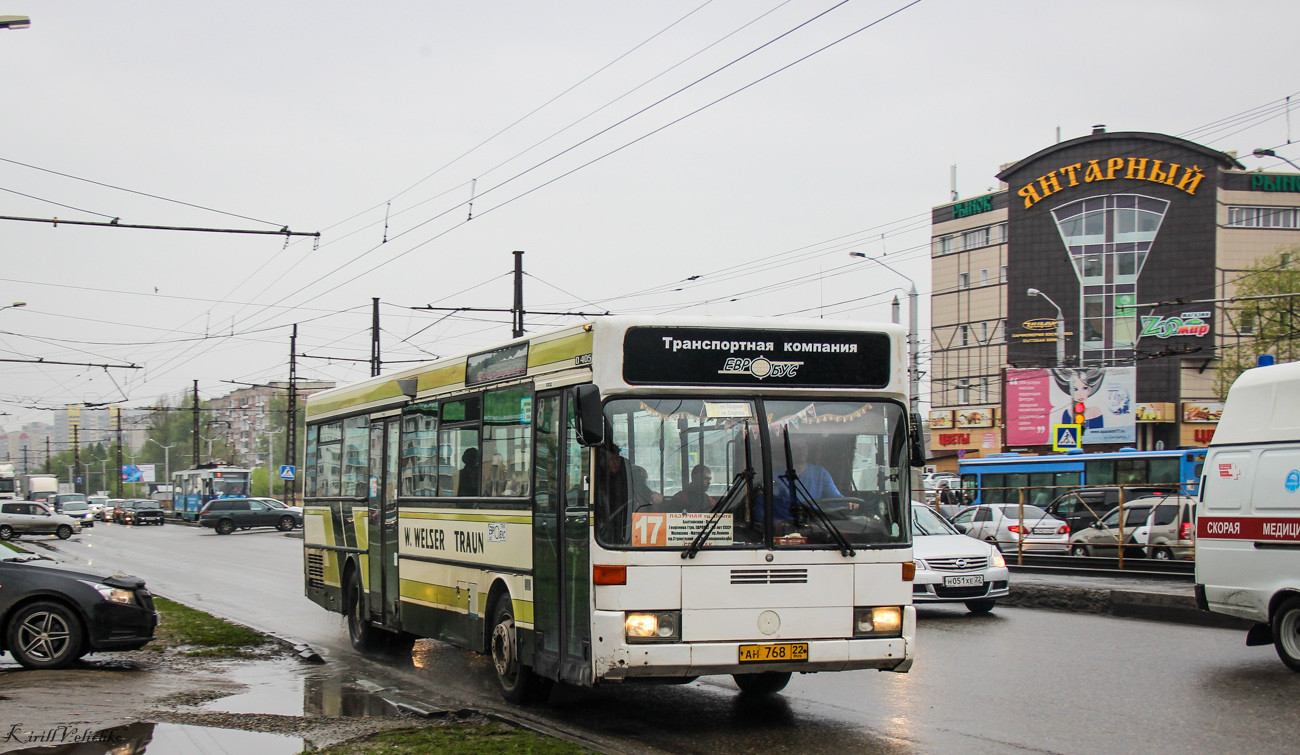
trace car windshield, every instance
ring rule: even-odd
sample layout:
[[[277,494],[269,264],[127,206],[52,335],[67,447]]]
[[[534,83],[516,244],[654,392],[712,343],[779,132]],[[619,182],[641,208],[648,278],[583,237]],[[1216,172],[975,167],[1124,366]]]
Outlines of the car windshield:
[[[1037,506],[1025,505],[1023,509],[1025,519],[1030,520],[1050,518],[1050,515],[1043,509]],[[1003,516],[1014,519],[1020,518],[1020,507],[1017,505],[1010,504],[998,507],[1002,510]]]
[[[961,534],[946,520],[928,507],[920,506],[912,506],[912,523],[914,536],[948,535]]]
[[[605,405],[610,444],[598,450],[596,473],[596,538],[610,547],[689,548],[704,529],[712,527],[702,547],[757,547],[770,541],[774,548],[803,546],[847,550],[854,546],[906,544],[906,477],[901,468],[907,448],[904,409],[893,402],[719,399],[618,399]]]
[[[64,502],[62,509],[66,512],[87,511],[89,507],[87,503],[75,501]]]

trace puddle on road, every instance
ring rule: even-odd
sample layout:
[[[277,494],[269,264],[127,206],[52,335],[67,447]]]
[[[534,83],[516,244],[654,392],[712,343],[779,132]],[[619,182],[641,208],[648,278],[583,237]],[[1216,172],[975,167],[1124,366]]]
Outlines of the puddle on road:
[[[367,688],[366,684],[345,673],[316,672],[304,673],[300,662],[289,660],[282,661],[232,665],[224,669],[227,680],[248,686],[247,691],[213,700],[200,706],[202,711],[241,714],[268,714],[294,716],[368,717],[388,717],[398,715],[398,711],[389,703]]]
[[[251,752],[260,755],[291,755],[301,752],[306,745],[301,737],[165,723],[137,723],[102,730],[81,732],[72,727],[24,734],[27,743],[44,742],[23,749],[11,751],[10,755],[132,755],[147,753],[151,755],[191,755],[198,752],[208,755],[246,755]]]

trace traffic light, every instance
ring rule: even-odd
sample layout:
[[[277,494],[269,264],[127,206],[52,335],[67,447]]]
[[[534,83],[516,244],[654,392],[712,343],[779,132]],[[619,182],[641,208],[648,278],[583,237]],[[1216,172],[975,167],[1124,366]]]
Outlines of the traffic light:
[[[1079,400],[1073,403],[1074,421],[1075,424],[1082,425],[1086,422],[1085,408],[1085,404]]]

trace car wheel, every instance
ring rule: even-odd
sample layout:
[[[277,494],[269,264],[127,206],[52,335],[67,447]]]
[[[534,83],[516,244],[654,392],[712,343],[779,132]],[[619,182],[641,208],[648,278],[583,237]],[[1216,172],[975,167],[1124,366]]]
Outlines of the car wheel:
[[[996,604],[996,599],[983,599],[979,600],[966,601],[965,606],[970,613],[975,614],[986,614],[992,611]]]
[[[233,521],[229,519],[220,519],[215,528],[217,533],[221,535],[230,535],[235,529],[235,525]]]
[[[56,530],[56,534],[59,539],[66,540],[72,536],[73,530],[71,526],[65,524],[63,525],[59,525]]]
[[[1173,554],[1171,550],[1167,548],[1156,548],[1152,554],[1152,559],[1169,561],[1173,560]]]
[[[0,525],[0,540],[7,541],[13,539],[16,534],[12,526],[8,525]]]
[[[294,517],[286,515],[280,518],[277,524],[277,529],[283,532],[287,532],[293,530],[295,525]]]
[[[535,675],[530,667],[522,664],[518,654],[518,646],[512,601],[509,593],[502,593],[495,602],[492,613],[492,633],[489,640],[490,652],[495,668],[499,688],[504,699],[515,704],[523,704],[542,697],[549,691],[549,680],[544,681]]]
[[[743,695],[752,696],[764,696],[778,693],[786,687],[791,677],[791,672],[763,672],[751,674],[733,674],[733,679]]]
[[[1090,555],[1087,547],[1081,544],[1078,544],[1071,547],[1071,551],[1070,552],[1072,556],[1081,557],[1086,557]]]
[[[1271,623],[1275,648],[1280,659],[1291,671],[1300,672],[1300,598],[1292,597],[1283,602],[1275,614]]]
[[[53,669],[65,667],[82,656],[83,635],[80,623],[74,613],[64,605],[43,600],[23,606],[14,613],[8,627],[7,636],[7,647],[14,658],[20,665],[30,669]]]

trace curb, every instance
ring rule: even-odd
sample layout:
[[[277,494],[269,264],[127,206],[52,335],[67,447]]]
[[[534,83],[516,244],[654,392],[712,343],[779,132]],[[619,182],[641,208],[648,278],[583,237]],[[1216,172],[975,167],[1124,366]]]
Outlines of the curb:
[[[326,660],[309,644],[282,634],[259,627],[215,613],[205,608],[200,608],[183,601],[167,595],[158,593],[151,590],[151,595],[161,597],[194,610],[209,614],[229,623],[255,631],[291,648],[298,657],[305,662],[313,664],[325,664]]]
[[[1201,626],[1247,630],[1254,624],[1246,620],[1200,610],[1191,596],[1132,590],[1119,590],[1028,585],[1017,585],[1013,583],[1008,597],[999,600],[999,604],[1010,606],[1087,613]]]

